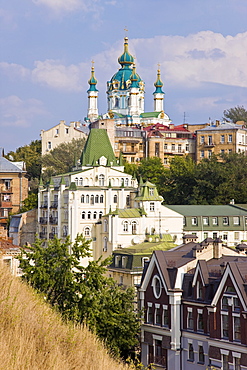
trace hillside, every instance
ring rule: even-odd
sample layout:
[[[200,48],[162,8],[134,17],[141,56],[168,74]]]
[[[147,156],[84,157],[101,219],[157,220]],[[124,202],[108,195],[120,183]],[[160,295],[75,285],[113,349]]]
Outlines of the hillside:
[[[14,370],[57,370],[85,370],[129,370],[128,367],[118,363],[109,356],[101,343],[85,328],[77,328],[64,324],[60,319],[42,299],[29,287],[18,279],[10,275],[4,267],[0,266],[0,341],[1,353],[0,370]]]

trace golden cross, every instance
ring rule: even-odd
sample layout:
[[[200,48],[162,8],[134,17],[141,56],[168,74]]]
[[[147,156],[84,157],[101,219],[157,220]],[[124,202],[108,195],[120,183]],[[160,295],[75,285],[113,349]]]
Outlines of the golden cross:
[[[126,26],[124,29],[125,33],[126,31],[126,37],[127,35],[128,30]]]

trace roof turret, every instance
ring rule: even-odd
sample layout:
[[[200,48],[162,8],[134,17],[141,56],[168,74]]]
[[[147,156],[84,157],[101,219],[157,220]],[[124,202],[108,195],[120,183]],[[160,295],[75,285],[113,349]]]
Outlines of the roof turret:
[[[138,84],[139,78],[139,77],[136,73],[136,66],[134,62],[133,67],[132,73],[130,77],[131,83],[131,88],[138,88],[139,86],[139,82]]]
[[[91,71],[91,76],[89,80],[88,81],[88,82],[90,86],[87,92],[92,91],[98,91],[96,87],[97,82],[98,82],[96,78],[95,77],[94,67],[92,64]]]
[[[134,57],[129,53],[128,48],[128,37],[125,37],[124,46],[124,52],[118,59],[119,64],[123,67],[127,67],[127,68],[134,63]]]
[[[160,93],[164,94],[163,90],[162,92],[163,83],[160,77],[160,69],[158,69],[157,72],[157,78],[154,84],[154,85],[156,88],[155,93],[154,91],[154,95],[156,93]]]

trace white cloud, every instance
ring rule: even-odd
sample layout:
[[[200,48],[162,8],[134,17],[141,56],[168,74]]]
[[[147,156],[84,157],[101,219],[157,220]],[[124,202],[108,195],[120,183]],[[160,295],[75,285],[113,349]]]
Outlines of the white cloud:
[[[32,72],[28,69],[20,65],[14,63],[0,62],[0,70],[7,76],[11,79],[19,78],[24,79],[30,77],[31,73]]]
[[[2,114],[1,121],[1,126],[14,127],[30,127],[34,123],[37,116],[42,116],[47,114],[43,106],[42,102],[36,99],[32,99],[22,100],[17,96],[13,95],[2,99],[0,99],[0,106]]]
[[[39,6],[44,6],[50,9],[55,13],[59,14],[64,13],[73,12],[78,10],[86,12],[93,12],[97,11],[97,6],[98,0],[32,0],[34,4],[38,5]]]

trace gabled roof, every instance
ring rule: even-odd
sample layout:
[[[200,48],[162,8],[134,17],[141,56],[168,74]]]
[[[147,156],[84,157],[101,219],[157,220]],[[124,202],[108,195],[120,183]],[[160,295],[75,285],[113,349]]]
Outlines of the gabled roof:
[[[201,129],[197,130],[197,132],[210,131],[227,130],[240,130],[238,129],[246,130],[246,128],[243,128],[241,125],[229,122],[222,122],[221,124],[217,125],[213,125],[207,126]]]
[[[163,197],[161,196],[159,196],[157,189],[155,185],[148,181],[145,182],[145,183],[140,186],[141,194],[134,199],[137,201],[163,201]],[[150,189],[153,189],[153,193],[151,196],[150,192]]]
[[[116,159],[106,130],[102,129],[91,129],[88,138],[81,156],[81,162],[82,166],[95,166],[96,162],[99,164],[99,159],[104,156],[107,160],[107,166],[119,166]]]
[[[0,173],[7,172],[5,173],[9,173],[14,172],[12,173],[27,172],[22,170],[23,166],[23,162],[12,162],[1,156],[0,157]]]
[[[247,209],[246,211],[242,209],[234,207],[235,206],[229,205],[164,205],[168,208],[172,210],[185,216],[193,216],[191,217],[198,216],[246,216],[247,214]]]

